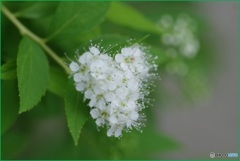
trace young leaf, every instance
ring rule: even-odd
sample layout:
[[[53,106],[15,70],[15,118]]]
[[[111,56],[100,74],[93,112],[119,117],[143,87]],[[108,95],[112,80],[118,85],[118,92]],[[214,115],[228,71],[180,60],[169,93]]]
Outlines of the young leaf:
[[[58,3],[58,2],[28,2],[22,10],[21,8],[18,12],[17,10],[16,16],[19,17],[33,19],[40,18],[48,15],[52,13],[56,10]]]
[[[16,72],[16,61],[12,60],[11,60],[7,62],[1,66],[1,79],[5,80],[9,79],[13,79],[16,78],[17,73]]]
[[[82,50],[80,49],[88,49],[91,44],[99,44],[100,42],[100,47],[103,47],[104,50],[107,50],[108,54],[110,54],[112,57],[118,51],[121,49],[119,48],[129,45],[129,41],[128,43],[129,38],[128,37],[116,34],[105,34],[107,35],[103,35],[96,37],[90,42],[84,44],[79,47],[80,51]],[[73,57],[72,55],[71,57]]]
[[[58,7],[52,21],[50,28],[50,33],[52,34],[48,39],[55,37],[59,39],[64,39],[71,38],[77,35],[83,34],[92,29],[98,25],[102,22],[107,11],[109,6],[109,2],[93,2],[87,1],[85,2],[61,2]]]
[[[2,116],[1,119],[1,133],[3,134],[13,125],[16,120],[18,116],[19,104],[19,100],[17,88],[17,81],[15,80],[9,80],[7,81],[2,81],[1,84],[2,88],[1,107]]]
[[[157,29],[156,25],[135,9],[126,4],[119,2],[113,2],[111,5],[111,6],[107,15],[107,18],[111,21],[117,24],[124,26],[129,27],[136,30],[150,32],[156,34],[160,34],[160,33]]]
[[[73,81],[69,81],[68,88],[67,86],[67,91],[65,97],[65,108],[68,125],[70,132],[73,138],[74,142],[77,147],[78,143],[78,140],[80,136],[81,130],[84,124],[87,120],[89,116],[89,112],[88,107],[84,104],[83,99],[83,95],[75,89]]]
[[[20,113],[29,110],[39,102],[42,96],[45,92],[46,91],[49,73],[48,61],[42,49],[34,42],[29,38],[28,37],[24,37],[21,42],[19,48],[17,60],[17,70],[18,84],[20,100]]]

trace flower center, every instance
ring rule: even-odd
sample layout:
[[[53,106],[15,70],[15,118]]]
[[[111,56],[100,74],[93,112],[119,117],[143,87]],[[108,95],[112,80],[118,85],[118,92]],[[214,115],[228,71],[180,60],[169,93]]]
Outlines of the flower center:
[[[81,69],[80,70],[81,73],[85,73],[87,70],[87,66],[83,65]]]
[[[122,107],[126,106],[125,102],[121,102],[121,106],[124,106]]]
[[[134,57],[133,57],[128,57],[123,60],[127,63],[131,63],[136,60],[135,59]]]
[[[97,95],[96,99],[99,101],[99,100],[103,98],[103,94],[98,94],[100,95]]]

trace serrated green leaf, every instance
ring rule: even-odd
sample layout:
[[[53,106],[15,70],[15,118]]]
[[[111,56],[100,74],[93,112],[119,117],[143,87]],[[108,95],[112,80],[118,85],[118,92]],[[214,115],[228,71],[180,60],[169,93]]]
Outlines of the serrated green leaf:
[[[83,96],[80,92],[76,91],[73,81],[70,80],[68,85],[67,90],[65,97],[65,108],[68,126],[71,134],[73,138],[74,142],[76,146],[78,145],[78,141],[80,136],[81,130],[84,124],[87,120],[89,116],[89,107],[87,107],[83,101]]]
[[[17,70],[18,84],[20,100],[20,108],[19,113],[21,113],[31,109],[32,108],[38,103],[45,92],[47,87],[49,72],[48,62],[44,52],[43,51],[36,43],[29,38],[28,37],[24,37],[21,42],[19,48],[17,60]]]
[[[68,79],[67,79],[68,77],[65,72],[62,69],[52,66],[50,68],[50,75],[48,83],[48,90],[57,95],[61,97],[64,97],[65,92]]]
[[[119,2],[113,2],[111,5],[111,6],[107,15],[107,18],[114,23],[124,26],[129,27],[136,30],[140,31],[144,31],[156,34],[160,34],[160,33],[157,29],[156,25],[151,21],[143,15],[138,11],[132,7],[126,4]]]
[[[5,80],[10,79],[15,79],[17,74],[16,69],[16,62],[17,61],[11,60],[7,62],[1,66],[1,79]]]
[[[13,125],[16,120],[18,116],[19,104],[19,100],[17,88],[17,81],[15,80],[9,80],[7,81],[2,81],[1,84],[2,89],[1,108],[2,115],[1,116],[1,133],[3,134]]]
[[[98,25],[102,22],[104,18],[109,6],[109,2],[93,2],[88,1],[84,2],[61,2],[58,7],[54,16],[51,24],[50,29],[51,36],[49,37],[50,39],[54,37],[57,39],[65,39],[74,37],[74,36],[83,34],[92,29]]]
[[[52,13],[56,10],[58,3],[59,2],[28,2],[23,9],[20,9],[15,15],[18,17],[33,19],[40,18],[48,15]],[[27,4],[27,8],[26,6]]]

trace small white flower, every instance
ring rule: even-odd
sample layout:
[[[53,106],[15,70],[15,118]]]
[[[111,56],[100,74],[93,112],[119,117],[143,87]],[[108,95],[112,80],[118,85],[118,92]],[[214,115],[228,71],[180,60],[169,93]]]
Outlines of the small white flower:
[[[142,50],[141,50],[139,46],[135,45],[136,46],[126,47],[121,50],[121,54],[117,54],[115,57],[116,62],[120,63],[120,67],[124,70],[129,70],[133,72],[134,73],[138,73],[140,72],[143,67],[144,69],[144,58],[143,60],[144,54]],[[139,69],[140,67],[141,69]]]
[[[177,49],[175,50],[180,52],[178,53],[187,58],[194,58],[197,54],[200,48],[200,44],[196,34],[197,28],[197,26],[196,21],[186,14],[180,14],[175,20],[169,15],[164,15],[158,20],[157,24],[161,30],[162,30],[163,34],[161,38],[161,42],[168,48],[171,47],[175,48]]]
[[[133,127],[138,128],[140,123],[138,123],[140,114],[138,113],[145,107],[138,102],[143,100],[145,94],[142,92],[144,80],[148,78],[150,69],[156,64],[149,65],[146,55],[140,45],[134,45],[127,47],[121,49],[121,53],[116,54],[114,58],[110,57],[107,53],[102,53],[97,46],[91,46],[88,51],[79,56],[77,62],[74,61],[70,63],[69,67],[72,73],[73,79],[75,83],[76,90],[84,93],[84,98],[89,100],[88,104],[91,109],[90,114],[95,121],[97,126],[104,126],[108,127],[107,136],[112,136],[119,137],[122,135],[122,131],[132,129]]]
[[[109,137],[113,135],[116,137],[117,137],[121,136],[123,128],[124,127],[122,127],[119,125],[113,125],[107,132],[107,136],[109,136]]]

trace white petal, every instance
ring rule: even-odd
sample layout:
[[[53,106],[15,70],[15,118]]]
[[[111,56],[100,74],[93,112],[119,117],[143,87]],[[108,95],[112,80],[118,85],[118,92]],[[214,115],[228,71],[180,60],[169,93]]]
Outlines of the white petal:
[[[113,128],[111,128],[107,131],[107,135],[108,137],[112,136],[114,131],[113,132]]]
[[[114,124],[113,125],[117,123],[118,121],[116,117],[114,116],[110,116],[109,119],[110,124]]]
[[[116,90],[116,94],[121,100],[125,100],[127,95],[129,94],[129,89],[125,87],[121,87],[123,88],[119,88]]]
[[[119,114],[118,119],[119,120],[125,122],[127,120],[129,119],[125,116],[127,115],[122,114]]]
[[[92,107],[96,105],[96,99],[94,98],[92,98],[89,103],[89,106]]]
[[[79,82],[82,81],[81,77],[82,79],[82,74],[81,73],[77,73],[75,74],[74,75],[74,80],[75,82]]]
[[[117,106],[120,106],[121,100],[120,101],[119,97],[115,97],[115,99],[111,100],[111,107],[113,108],[117,108]]]
[[[102,54],[98,57],[101,59],[107,61],[111,61],[112,60],[112,56],[111,58],[108,54]]]
[[[105,96],[105,100],[108,102],[110,102],[114,100],[114,94],[112,92],[108,92],[103,96]]]
[[[79,66],[76,62],[71,62],[69,66],[69,68],[70,68],[72,72],[74,72],[78,71],[80,67]]]
[[[138,87],[138,82],[135,81],[137,80],[132,79],[130,80],[128,80],[127,84],[128,88],[132,91],[137,91],[139,86]]]
[[[130,78],[129,79],[134,77],[134,75],[130,70],[126,70],[128,71],[125,71],[125,74],[126,78]]]
[[[81,82],[80,82],[76,84],[76,90],[79,91],[83,91],[85,89],[85,85]]]
[[[93,94],[92,90],[86,90],[84,94],[85,98],[90,99],[91,98]]]
[[[103,118],[99,118],[95,121],[98,126],[100,126],[104,124],[105,122]]]
[[[95,94],[99,94],[102,93],[101,87],[100,89],[96,84],[94,87],[93,85],[93,90]]]
[[[128,121],[126,122],[127,128],[131,128],[132,122],[130,121]]]
[[[135,47],[134,50],[133,56],[137,58],[141,56],[142,52],[140,48],[139,47]]]
[[[123,70],[127,70],[128,68],[127,64],[125,63],[121,63],[120,65]]]
[[[90,75],[88,73],[84,73],[83,72],[82,77],[81,79],[86,82],[89,82],[90,80]]]
[[[129,100],[129,101],[133,101],[133,102],[139,99],[140,99],[141,94],[140,96],[139,92],[134,92],[130,95]]]
[[[101,90],[106,91],[108,90],[108,86],[107,82],[103,79],[99,80],[98,81],[98,85],[100,86]]]
[[[141,64],[137,64],[135,65],[136,69],[136,71],[140,73],[140,72],[144,70],[145,65],[143,63]]]
[[[131,65],[129,65],[130,70],[133,72],[135,72],[135,68],[136,68],[134,64],[132,62]]]
[[[99,55],[100,53],[99,49],[93,46],[94,47],[91,47],[89,48],[90,52],[94,54],[95,55]]]
[[[120,54],[116,54],[115,57],[116,62],[121,63],[119,62],[123,62],[123,58],[124,59],[122,55]]]
[[[130,102],[131,101],[127,102],[127,107],[129,110],[133,110],[137,108],[135,107],[137,107],[135,102],[132,101]]]
[[[106,105],[106,103],[104,99],[99,100],[96,104],[96,107],[100,109],[103,109]]]
[[[93,119],[95,119],[99,117],[100,115],[100,114],[99,110],[95,109],[94,109],[90,111],[90,113]]]
[[[115,132],[115,137],[119,137],[121,135],[122,131],[121,129],[117,129]]]
[[[121,49],[121,53],[125,56],[129,56],[132,52],[132,49],[128,47],[123,48]]]
[[[117,86],[117,83],[115,82],[110,82],[108,85],[108,89],[111,91],[115,90]]]
[[[89,52],[85,52],[84,54],[79,57],[78,61],[82,64],[87,64],[89,55],[91,55],[91,53]]]
[[[139,115],[137,112],[133,111],[132,111],[129,116],[130,118],[130,119],[134,120],[134,121],[138,119]]]

